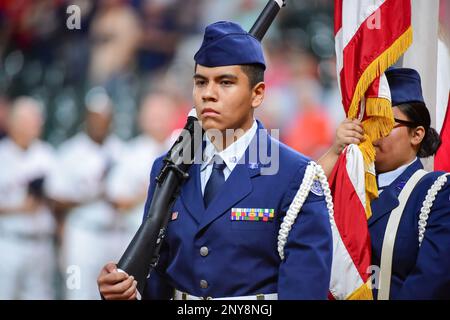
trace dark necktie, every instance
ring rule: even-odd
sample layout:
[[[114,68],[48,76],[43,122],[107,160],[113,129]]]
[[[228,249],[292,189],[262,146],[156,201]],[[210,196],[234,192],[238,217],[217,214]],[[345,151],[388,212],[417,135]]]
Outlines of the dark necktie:
[[[216,155],[213,160],[213,166],[211,174],[207,183],[205,187],[204,196],[204,200],[205,208],[207,208],[216,195],[220,190],[220,187],[225,183],[225,179],[223,171],[226,165],[220,157]]]

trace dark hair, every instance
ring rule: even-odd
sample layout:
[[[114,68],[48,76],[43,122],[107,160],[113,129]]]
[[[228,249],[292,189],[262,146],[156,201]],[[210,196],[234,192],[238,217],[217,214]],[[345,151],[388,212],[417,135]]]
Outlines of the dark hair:
[[[434,128],[431,127],[431,118],[428,110],[423,102],[414,102],[412,103],[402,104],[397,106],[400,110],[403,113],[407,116],[410,121],[414,123],[416,127],[419,126],[423,126],[425,129],[425,135],[420,145],[417,155],[418,157],[423,158],[431,156],[435,154],[441,144],[441,139],[439,135]],[[412,130],[413,128],[409,129]]]
[[[260,82],[264,82],[264,71],[265,71],[263,66],[259,64],[250,64],[246,65],[241,65],[242,70],[247,76],[249,80],[250,87],[252,88],[257,84]]]
[[[251,88],[252,88],[257,84],[264,81],[264,74],[265,70],[263,66],[259,64],[248,64],[244,65],[240,65],[242,70],[247,76],[249,80],[250,89]],[[195,64],[195,66],[194,70],[197,70],[197,64]]]

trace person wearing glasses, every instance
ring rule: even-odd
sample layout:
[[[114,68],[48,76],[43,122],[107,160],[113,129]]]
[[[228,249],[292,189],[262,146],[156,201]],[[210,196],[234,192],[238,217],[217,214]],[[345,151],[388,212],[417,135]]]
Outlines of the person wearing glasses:
[[[380,299],[450,299],[450,187],[449,178],[442,172],[422,172],[423,167],[419,158],[425,158],[435,154],[441,143],[439,135],[431,126],[431,119],[422,95],[421,82],[418,72],[412,69],[398,68],[385,71],[390,86],[395,124],[389,135],[374,142],[376,153],[375,165],[380,196],[371,203],[372,215],[368,222],[372,248],[372,264],[375,268],[375,280],[374,297]],[[319,162],[324,168],[327,174],[331,172],[336,161],[345,146],[351,143],[357,144],[363,140],[363,130],[360,121],[347,119],[337,129],[335,142],[331,150]]]

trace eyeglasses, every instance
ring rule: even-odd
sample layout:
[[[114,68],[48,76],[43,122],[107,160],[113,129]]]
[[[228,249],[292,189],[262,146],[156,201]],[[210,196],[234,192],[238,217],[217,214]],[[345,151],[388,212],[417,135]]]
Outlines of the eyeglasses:
[[[411,128],[416,128],[418,125],[415,123],[410,121],[398,119],[394,118],[394,120],[397,124],[392,128],[396,128],[405,126]]]

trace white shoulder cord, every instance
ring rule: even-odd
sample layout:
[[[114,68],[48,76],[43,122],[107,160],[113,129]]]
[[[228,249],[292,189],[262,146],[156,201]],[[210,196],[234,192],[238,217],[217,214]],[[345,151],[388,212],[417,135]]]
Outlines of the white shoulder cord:
[[[323,190],[328,210],[330,221],[334,221],[334,215],[332,197],[327,178],[321,166],[312,161],[308,165],[305,171],[304,177],[299,189],[292,202],[280,227],[278,238],[278,252],[282,261],[284,258],[284,248],[286,244],[289,233],[311,189],[315,177],[317,176]]]
[[[436,180],[430,188],[427,193],[425,200],[423,201],[423,205],[420,211],[419,219],[418,223],[419,235],[418,234],[419,248],[423,240],[426,229],[427,221],[429,217],[430,211],[435,199],[437,194],[447,182],[447,177],[450,173],[445,173],[437,178]]]

